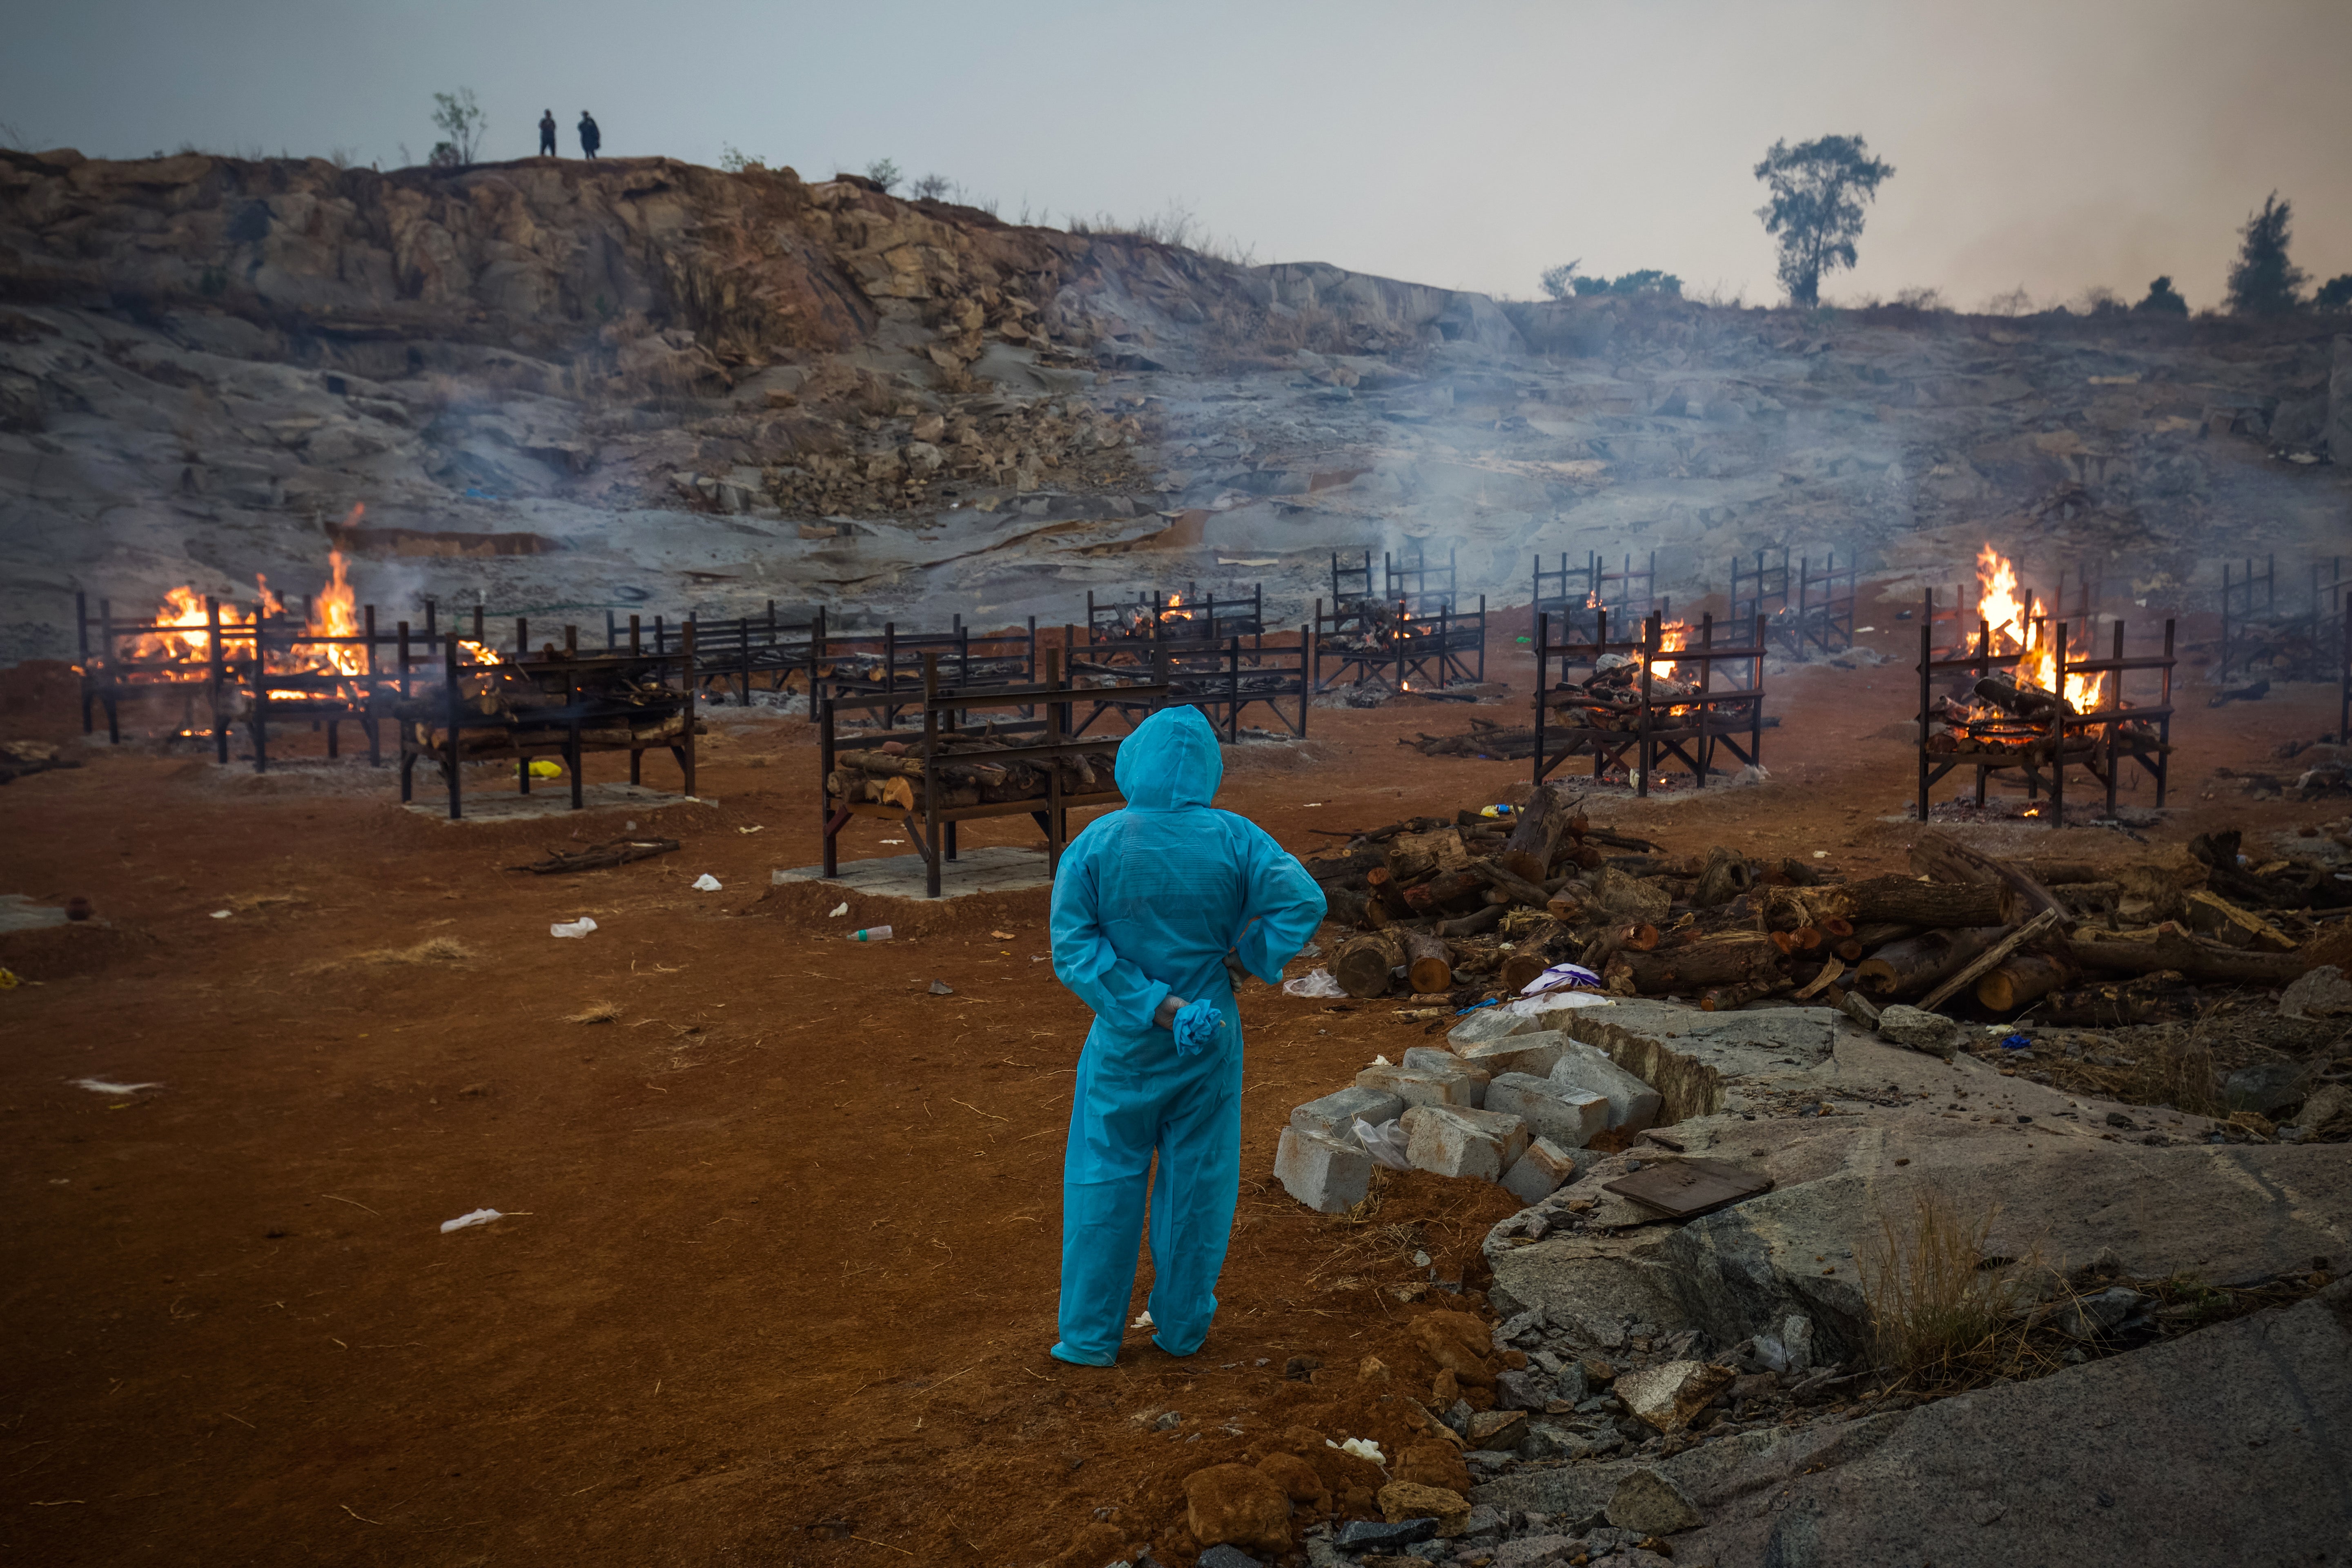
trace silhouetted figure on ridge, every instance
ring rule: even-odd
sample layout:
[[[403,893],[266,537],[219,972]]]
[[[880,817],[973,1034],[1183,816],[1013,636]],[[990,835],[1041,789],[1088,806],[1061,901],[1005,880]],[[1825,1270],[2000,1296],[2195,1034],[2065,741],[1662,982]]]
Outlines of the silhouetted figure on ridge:
[[[558,126],[551,109],[543,110],[542,118],[539,122],[540,155],[551,157],[557,156],[557,137]]]
[[[596,122],[589,112],[583,110],[578,126],[578,132],[584,157],[591,161],[595,160],[601,142],[601,133]]]

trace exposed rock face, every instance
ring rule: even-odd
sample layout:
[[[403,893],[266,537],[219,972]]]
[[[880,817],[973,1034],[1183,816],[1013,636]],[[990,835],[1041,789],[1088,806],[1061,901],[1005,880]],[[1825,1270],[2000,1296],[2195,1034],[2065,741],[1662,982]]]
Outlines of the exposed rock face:
[[[1458,548],[1465,590],[1523,602],[1531,552],[1658,552],[1661,592],[1718,588],[1730,557],[1770,542],[1865,553],[1877,567],[1946,584],[1987,534],[2026,557],[2032,581],[2103,565],[2154,614],[2186,603],[2218,524],[2237,549],[2294,549],[2341,518],[2346,469],[2282,459],[2344,438],[2339,353],[2312,322],[1993,321],[1887,311],[1801,315],[1620,299],[1526,305],[1304,263],[1247,268],[1129,237],[1012,226],[973,209],[893,199],[852,178],[810,184],[786,170],[727,174],[667,160],[521,163],[383,174],[311,161],[182,157],[121,163],[0,152],[0,658],[69,651],[72,589],[109,595],[133,615],[173,583],[236,591],[254,571],[315,581],[331,543],[352,552],[362,592],[395,620],[428,594],[454,605],[592,600],[715,616],[817,603],[873,616],[1069,619],[1083,591],[1265,582],[1284,621],[1330,588],[1332,551]]]

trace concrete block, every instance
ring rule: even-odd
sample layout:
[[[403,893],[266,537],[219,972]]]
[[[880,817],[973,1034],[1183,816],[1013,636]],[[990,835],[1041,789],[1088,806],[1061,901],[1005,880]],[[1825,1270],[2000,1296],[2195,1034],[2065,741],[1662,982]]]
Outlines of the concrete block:
[[[1488,1087],[1485,1109],[1522,1117],[1537,1137],[1547,1138],[1567,1149],[1581,1148],[1610,1124],[1611,1102],[1603,1094],[1525,1073],[1514,1072],[1501,1075]]]
[[[1275,1173],[1286,1193],[1316,1213],[1342,1214],[1362,1201],[1369,1191],[1373,1162],[1360,1147],[1294,1127],[1286,1127],[1279,1139]]]
[[[1376,1127],[1402,1114],[1403,1101],[1393,1094],[1351,1086],[1295,1108],[1289,1118],[1289,1125],[1303,1131],[1312,1132],[1351,1146],[1357,1143],[1352,1122],[1359,1117]]]
[[[1442,1106],[1472,1109],[1484,1099],[1486,1081],[1465,1073],[1439,1074],[1391,1065],[1367,1068],[1355,1076],[1355,1087],[1397,1097],[1406,1107]]]
[[[1516,1072],[1545,1077],[1575,1043],[1565,1034],[1556,1030],[1538,1030],[1495,1038],[1459,1048],[1455,1054],[1465,1063],[1494,1074]]]
[[[1486,1090],[1492,1075],[1492,1069],[1465,1062],[1447,1048],[1436,1047],[1417,1047],[1407,1049],[1402,1065],[1409,1070],[1468,1080],[1468,1099],[1460,1102],[1475,1107],[1483,1107]]]
[[[1408,1108],[1401,1121],[1408,1140],[1407,1157],[1415,1167],[1451,1176],[1471,1176],[1495,1182],[1524,1154],[1530,1138],[1522,1119],[1473,1109],[1425,1105]]]
[[[1507,1007],[1498,1005],[1475,1012],[1449,1030],[1446,1039],[1458,1052],[1467,1046],[1514,1035],[1536,1032],[1538,1026],[1536,1019],[1513,1015]]]
[[[1528,1205],[1539,1203],[1574,1177],[1576,1166],[1571,1152],[1548,1138],[1538,1136],[1531,1142],[1526,1153],[1507,1170],[1500,1184]]]
[[[1570,1048],[1555,1065],[1549,1076],[1556,1084],[1601,1094],[1610,1103],[1609,1127],[1639,1131],[1654,1124],[1663,1100],[1657,1090],[1615,1064],[1605,1052],[1579,1041],[1570,1041]]]

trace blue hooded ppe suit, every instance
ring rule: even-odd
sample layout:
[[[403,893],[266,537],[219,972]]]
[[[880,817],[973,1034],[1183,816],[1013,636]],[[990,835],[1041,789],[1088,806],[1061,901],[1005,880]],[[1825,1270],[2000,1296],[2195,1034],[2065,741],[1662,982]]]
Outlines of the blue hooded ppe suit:
[[[1114,1363],[1135,1279],[1148,1191],[1154,1281],[1149,1303],[1160,1347],[1180,1356],[1198,1351],[1209,1329],[1238,1194],[1243,1040],[1224,953],[1234,950],[1246,969],[1271,984],[1323,919],[1326,900],[1304,867],[1252,822],[1210,806],[1223,773],[1215,732],[1195,708],[1153,713],[1118,748],[1115,773],[1127,807],[1087,825],[1065,852],[1053,885],[1051,931],[1055,975],[1097,1015],[1081,1056],[1066,1156],[1059,1339],[1051,1354],[1079,1365]],[[1225,1019],[1202,1047],[1187,1053],[1153,1016],[1169,995],[1213,1004]]]

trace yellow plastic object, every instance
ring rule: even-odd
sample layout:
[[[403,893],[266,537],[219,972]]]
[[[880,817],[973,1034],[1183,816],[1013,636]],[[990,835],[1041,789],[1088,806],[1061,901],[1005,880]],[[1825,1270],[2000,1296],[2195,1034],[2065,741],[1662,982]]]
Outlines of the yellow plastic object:
[[[0,967],[0,992],[15,988],[20,984],[19,978],[5,967]]]
[[[539,779],[550,779],[562,777],[564,773],[563,764],[550,759],[535,759],[529,763],[530,776]]]

